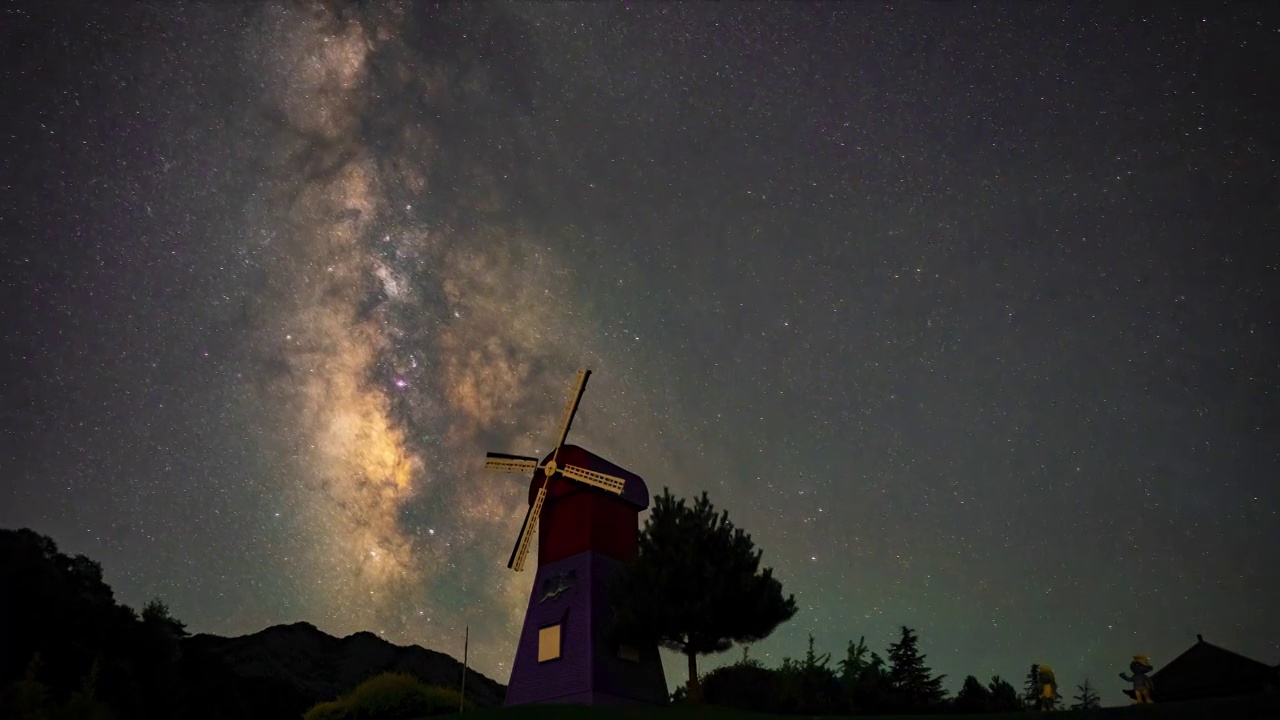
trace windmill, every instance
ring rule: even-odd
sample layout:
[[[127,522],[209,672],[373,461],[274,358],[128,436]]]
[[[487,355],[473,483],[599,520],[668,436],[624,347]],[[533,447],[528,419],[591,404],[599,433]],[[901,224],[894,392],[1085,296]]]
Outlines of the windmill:
[[[561,465],[557,463],[592,371],[587,369],[579,372],[572,392],[565,407],[565,411],[558,438],[549,460],[544,463],[533,457],[487,452],[485,466],[487,470],[524,474],[540,471],[543,479],[534,502],[528,509],[508,562],[508,568],[518,572],[523,570],[534,528],[539,519],[546,497],[547,487],[553,477],[558,474],[575,481],[596,487],[620,496],[627,485],[624,479],[569,464]]]
[[[611,639],[611,580],[637,552],[639,513],[649,506],[649,492],[643,478],[566,441],[591,372],[581,370],[566,405],[556,444],[544,458],[487,452],[486,469],[531,475],[527,511],[508,562],[510,570],[523,570],[536,527],[539,539],[537,569],[508,684],[505,705],[536,703],[583,704],[665,704],[669,695],[657,646],[625,647]]]

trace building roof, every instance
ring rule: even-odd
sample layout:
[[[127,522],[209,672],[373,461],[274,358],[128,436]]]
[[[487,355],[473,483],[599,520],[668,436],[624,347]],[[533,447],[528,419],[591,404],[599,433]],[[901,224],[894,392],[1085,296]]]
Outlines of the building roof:
[[[650,500],[650,495],[646,483],[640,476],[605,459],[579,446],[566,443],[560,449],[558,459],[559,464],[575,465],[619,478],[625,482],[624,489],[620,497],[639,511],[647,510]],[[566,479],[558,473],[548,487],[547,498],[548,503],[565,494],[587,490],[597,492],[592,488],[576,481]],[[533,504],[538,488],[542,485],[543,476],[540,471],[533,474],[529,489],[529,504]],[[557,454],[553,452],[547,454],[541,462],[545,463]]]
[[[1198,634],[1196,643],[1153,674],[1154,693],[1157,699],[1163,701],[1248,694],[1261,691],[1277,681],[1277,668],[1204,641]]]

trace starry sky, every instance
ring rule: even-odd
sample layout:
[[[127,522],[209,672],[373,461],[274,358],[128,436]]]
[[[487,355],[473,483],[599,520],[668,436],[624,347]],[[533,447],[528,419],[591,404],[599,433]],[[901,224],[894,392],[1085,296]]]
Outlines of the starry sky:
[[[1022,679],[1031,663],[1051,664],[1067,689],[1089,676],[1117,704],[1130,655],[1145,652],[1159,669],[1203,634],[1207,640],[1272,664],[1280,660],[1280,258],[1279,129],[1266,101],[1280,82],[1280,13],[1274,5],[1019,4],[430,4],[406,2],[108,3],[20,1],[0,11],[0,322],[0,527],[30,527],[98,560],[124,603],[162,596],[193,631],[240,634],[302,619],[339,636],[361,630],[459,655],[468,623],[474,667],[505,682],[532,576],[504,568],[526,503],[524,480],[482,471],[486,449],[536,455],[549,449],[568,388],[581,366],[595,370],[570,439],[686,497],[704,490],[754,537],[801,612],[751,653],[771,663],[803,654],[808,634],[835,656],[860,635],[881,652],[909,624],[953,693],[966,674]],[[668,657],[668,682],[683,682],[681,662]],[[738,650],[702,662],[704,669],[739,658]]]

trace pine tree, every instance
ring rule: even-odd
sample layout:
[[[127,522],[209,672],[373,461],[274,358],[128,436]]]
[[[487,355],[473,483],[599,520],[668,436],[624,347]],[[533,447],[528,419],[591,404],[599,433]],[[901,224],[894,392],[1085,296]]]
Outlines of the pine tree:
[[[841,682],[847,687],[853,687],[862,673],[869,664],[867,658],[869,650],[865,642],[865,635],[856,643],[849,641],[846,651],[846,657],[837,663],[837,669]]]
[[[1016,712],[1023,709],[1023,703],[1016,689],[1010,683],[996,674],[992,679],[988,687],[990,698],[989,712],[997,713]]]
[[[806,671],[811,671],[815,669],[827,670],[830,659],[830,653],[826,653],[819,655],[815,652],[814,645],[815,639],[811,632],[808,636],[808,646],[805,659],[802,668]]]
[[[785,711],[811,715],[840,712],[841,685],[836,674],[829,666],[830,654],[818,654],[815,650],[815,639],[810,633],[804,659],[797,662],[785,657],[778,675],[783,681]]]
[[[992,692],[975,677],[971,675],[966,677],[962,687],[955,700],[954,705],[955,710],[960,713],[980,713],[987,712],[991,704]]]
[[[1026,680],[1023,699],[1025,707],[1029,709],[1037,709],[1042,691],[1042,685],[1039,678],[1039,664],[1032,664]]]
[[[867,670],[870,664],[867,658],[870,651],[865,642],[865,636],[861,636],[858,642],[849,641],[846,650],[846,657],[837,663],[837,675],[844,692],[846,710],[852,710],[856,708],[858,691],[864,674]]]
[[[1072,705],[1072,710],[1094,710],[1100,708],[1100,697],[1092,686],[1090,681],[1087,677],[1083,684],[1076,686],[1080,694],[1074,697],[1076,703]]]
[[[878,653],[868,650],[863,637],[855,644],[850,642],[846,651],[846,658],[837,664],[838,680],[845,690],[847,703],[849,710],[860,712],[870,712],[884,707],[887,699],[888,681],[885,661]]]
[[[754,642],[769,636],[778,625],[796,615],[795,596],[783,596],[781,585],[769,568],[760,566],[762,554],[749,535],[729,521],[727,511],[717,514],[705,492],[690,506],[666,490],[656,498],[638,541],[637,555],[613,585],[612,601],[615,612],[615,633],[617,640],[653,642],[687,656],[689,699],[701,700],[696,660],[699,655],[722,652],[736,643]]]
[[[814,650],[814,636],[810,634],[805,663],[805,687],[812,700],[813,712],[828,714],[840,711],[841,686],[837,675],[833,669],[829,667],[830,653],[817,655]]]
[[[899,702],[908,708],[917,709],[939,704],[945,697],[946,693],[941,684],[942,680],[945,676],[931,676],[931,670],[924,663],[926,656],[920,654],[918,648],[918,639],[913,629],[903,626],[900,640],[889,647],[889,684]]]

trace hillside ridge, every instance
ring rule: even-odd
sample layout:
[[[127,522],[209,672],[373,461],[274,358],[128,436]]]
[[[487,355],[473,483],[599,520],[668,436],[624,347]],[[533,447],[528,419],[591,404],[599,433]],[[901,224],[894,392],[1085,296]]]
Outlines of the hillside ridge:
[[[334,636],[305,621],[270,626],[246,635],[228,637],[209,633],[197,634],[183,640],[184,646],[218,657],[237,676],[258,687],[254,695],[283,711],[334,699],[370,677],[387,672],[406,672],[430,684],[453,688],[461,687],[462,663],[446,653],[416,645],[397,645],[369,631],[360,631],[341,637]],[[505,686],[468,667],[466,696],[479,707],[500,707],[505,697]]]

